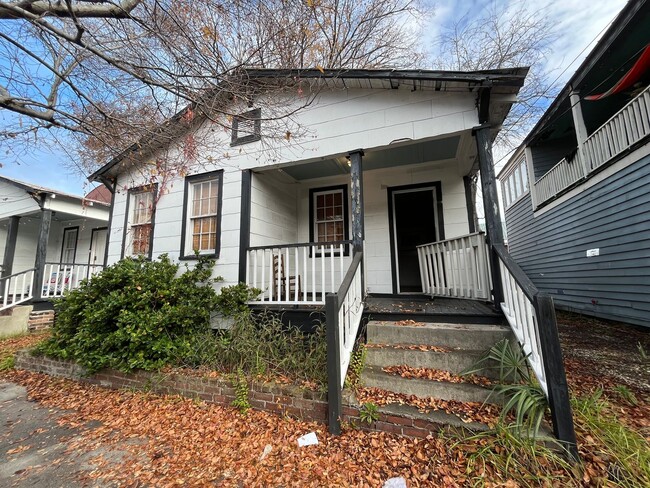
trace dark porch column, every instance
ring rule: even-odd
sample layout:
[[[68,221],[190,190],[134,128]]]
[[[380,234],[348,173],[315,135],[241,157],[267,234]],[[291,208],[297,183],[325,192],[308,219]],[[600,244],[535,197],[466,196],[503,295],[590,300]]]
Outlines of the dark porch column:
[[[492,246],[496,244],[503,244],[504,240],[502,223],[498,200],[496,178],[493,163],[491,134],[489,125],[483,125],[474,129],[473,133],[476,139],[482,190],[488,243],[490,247],[490,261],[492,273],[492,282],[494,301],[494,306],[498,309],[503,299],[503,295],[498,257]]]
[[[44,275],[44,269],[46,257],[47,247],[52,216],[52,211],[48,209],[41,209],[41,220],[35,260],[35,269],[33,289],[33,296],[35,300],[40,300]]]
[[[364,228],[363,189],[362,158],[365,153],[360,149],[349,154],[351,165],[351,200],[352,222],[352,238],[354,251],[362,251],[363,247],[363,242],[365,237]]]
[[[240,221],[240,238],[239,261],[239,275],[238,279],[240,283],[246,281],[247,257],[247,251],[250,246],[250,224],[251,202],[251,185],[252,181],[251,170],[242,170],[241,202]]]
[[[3,277],[11,275],[13,271],[13,264],[15,252],[18,230],[19,226],[20,216],[10,216],[7,232],[4,254],[2,264],[1,277]]]

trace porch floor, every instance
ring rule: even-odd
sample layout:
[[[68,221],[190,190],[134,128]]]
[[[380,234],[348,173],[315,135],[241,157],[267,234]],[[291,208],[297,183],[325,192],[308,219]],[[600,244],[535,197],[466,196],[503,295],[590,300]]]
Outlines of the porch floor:
[[[490,303],[474,300],[438,297],[378,297],[368,296],[366,300],[366,308],[364,312],[372,320],[396,320],[403,319],[445,321],[467,323],[502,323],[503,315],[493,309]]]

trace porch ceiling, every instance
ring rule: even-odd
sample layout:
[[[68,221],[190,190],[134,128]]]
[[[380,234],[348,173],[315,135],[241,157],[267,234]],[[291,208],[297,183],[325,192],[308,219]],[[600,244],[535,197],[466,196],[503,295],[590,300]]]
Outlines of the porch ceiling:
[[[460,134],[449,137],[426,141],[405,143],[367,152],[363,159],[363,171],[392,167],[453,159],[457,157],[458,149],[461,138]],[[339,175],[349,174],[350,168],[344,158],[338,157],[317,162],[313,162],[283,167],[284,172],[298,181]]]

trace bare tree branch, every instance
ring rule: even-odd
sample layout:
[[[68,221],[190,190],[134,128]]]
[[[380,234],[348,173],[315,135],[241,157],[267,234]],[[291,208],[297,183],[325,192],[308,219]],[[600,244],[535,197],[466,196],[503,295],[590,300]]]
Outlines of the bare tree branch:
[[[115,3],[108,1],[76,2],[73,5],[71,1],[49,0],[39,0],[35,1],[23,0],[22,1],[6,2],[0,2],[0,19],[27,19],[26,14],[30,14],[40,16],[48,15],[63,18],[77,17],[78,18],[127,18],[132,10],[139,4],[141,0],[125,0]]]

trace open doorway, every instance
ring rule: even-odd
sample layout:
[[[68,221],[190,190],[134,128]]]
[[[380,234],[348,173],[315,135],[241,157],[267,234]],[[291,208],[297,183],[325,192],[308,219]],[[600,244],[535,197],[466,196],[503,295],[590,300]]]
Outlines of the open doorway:
[[[441,187],[440,182],[429,183],[388,188],[389,210],[393,288],[394,293],[422,293],[422,287],[417,250],[418,245],[434,242],[444,239]]]

